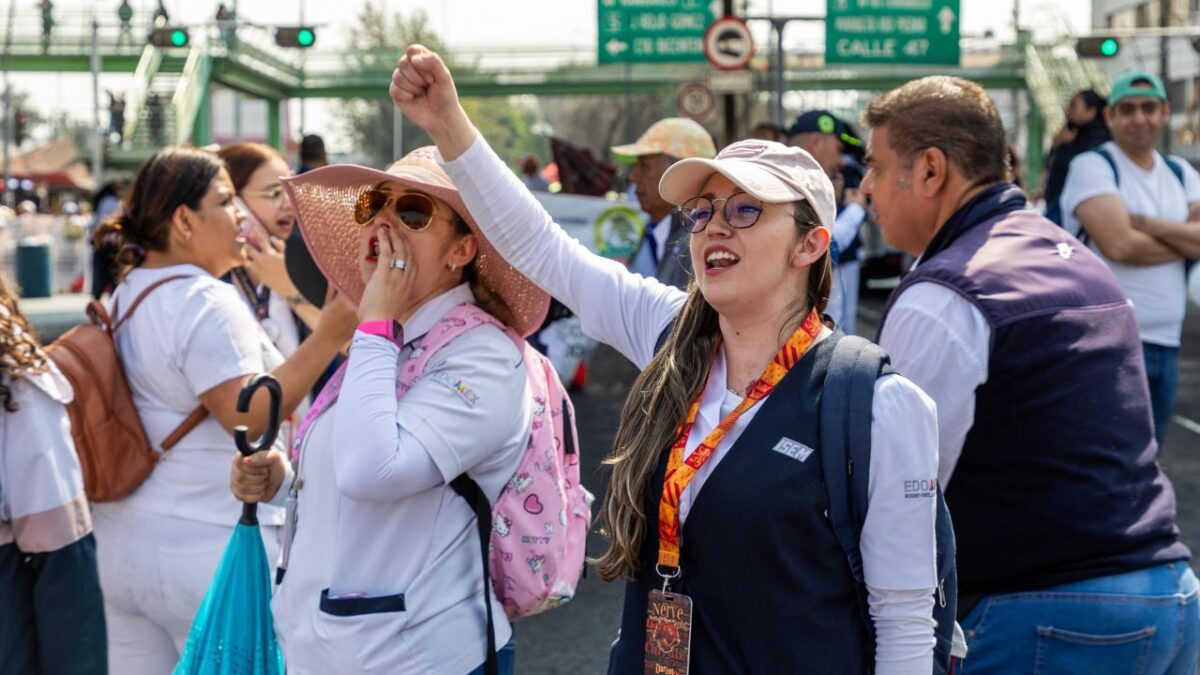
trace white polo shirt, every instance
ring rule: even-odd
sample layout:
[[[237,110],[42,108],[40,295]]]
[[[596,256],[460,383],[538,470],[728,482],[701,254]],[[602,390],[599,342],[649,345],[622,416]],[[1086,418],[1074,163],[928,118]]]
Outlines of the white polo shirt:
[[[47,371],[13,378],[0,372],[0,382],[9,387],[13,402],[20,407],[16,412],[0,411],[0,546],[14,543],[22,553],[41,553],[59,550],[79,540],[92,531],[91,517],[84,491],[82,473],[71,434],[70,421],[65,407],[73,398],[72,387],[51,362]]]
[[[184,264],[154,269],[134,268],[114,291],[112,301],[121,316],[137,296],[155,281],[180,274],[191,277],[165,283],[149,294],[126,325],[117,332],[115,341],[139,416],[151,446],[160,449],[163,441],[200,404],[199,395],[231,379],[273,370],[284,361],[234,287],[217,279],[198,266]],[[226,526],[236,523],[243,508],[229,490],[230,460],[236,448],[232,437],[211,414],[161,459],[145,482],[119,503],[148,512]],[[262,504],[257,515],[262,525],[282,525],[283,509]],[[275,447],[286,450],[285,440],[279,437]]]
[[[271,607],[290,673],[467,673],[482,664],[486,656],[482,564],[474,513],[447,483],[466,471],[493,501],[511,478],[528,443],[532,412],[522,357],[508,336],[490,324],[474,328],[445,345],[429,362],[425,375],[398,401],[394,395],[397,363],[411,357],[415,343],[453,307],[474,300],[465,283],[429,301],[404,326],[404,348],[378,336],[356,333],[340,398],[317,418],[303,440],[300,457],[297,528],[287,572]],[[321,608],[322,590],[332,597],[391,598],[387,609],[341,616]],[[511,639],[511,627],[493,593],[492,601],[498,646]]]
[[[1072,160],[1060,200],[1065,228],[1078,236],[1081,226],[1074,211],[1087,200],[1106,194],[1119,194],[1128,213],[1162,218],[1179,222],[1187,222],[1191,203],[1200,202],[1200,176],[1188,162],[1174,158],[1183,168],[1183,185],[1160,154],[1155,152],[1153,168],[1148,171],[1133,162],[1112,140],[1101,146],[1113,158],[1120,176],[1119,184],[1109,163],[1095,151],[1082,153]],[[1088,246],[1107,263],[1133,303],[1142,342],[1170,347],[1179,347],[1186,304],[1186,284],[1184,262],[1178,261],[1146,266],[1127,265],[1109,260],[1092,240]]]

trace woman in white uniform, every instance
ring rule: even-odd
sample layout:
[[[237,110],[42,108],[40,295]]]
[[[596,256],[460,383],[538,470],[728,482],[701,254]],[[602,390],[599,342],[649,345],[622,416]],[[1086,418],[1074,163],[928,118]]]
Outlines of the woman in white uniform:
[[[245,382],[257,373],[270,371],[283,386],[283,414],[291,413],[353,329],[353,311],[345,302],[328,302],[313,336],[284,361],[232,286],[218,279],[242,261],[242,245],[232,184],[221,160],[212,154],[187,148],[166,148],[145,161],[135,178],[125,210],[101,228],[121,238],[123,247],[117,260],[126,266],[109,308],[114,321],[142,294],[156,284],[114,339],[147,438],[155,450],[195,410],[206,417],[161,458],[146,481],[124,499],[93,505],[99,564],[108,627],[110,672],[134,675],[171,672],[184,645],[190,626],[242,509],[226,488],[234,425],[248,424],[253,438],[266,426],[267,395],[255,396],[249,415],[236,413],[236,399]],[[258,513],[269,552],[278,552],[278,530],[283,521],[282,509],[265,507]]]
[[[107,672],[105,625],[90,513],[65,405],[73,400],[72,386],[42,350],[6,281],[0,274],[0,599],[0,665],[3,672],[33,675],[101,675]]]
[[[482,671],[487,643],[481,552],[473,510],[448,484],[461,474],[470,475],[493,504],[514,472],[529,442],[532,408],[522,356],[506,332],[487,322],[458,335],[432,356],[423,375],[406,390],[398,384],[398,365],[418,356],[421,339],[439,323],[460,320],[447,315],[464,304],[475,304],[524,337],[541,325],[550,298],[509,267],[482,236],[454,186],[433,160],[432,148],[422,148],[396,162],[385,172],[349,165],[322,167],[285,182],[313,257],[333,287],[358,303],[359,324],[346,365],[321,392],[300,429],[298,470],[290,485],[284,483],[286,460],[277,450],[233,461],[232,490],[242,501],[287,501],[295,516],[295,537],[285,545],[285,572],[272,604],[275,626],[290,673],[462,674]],[[491,596],[501,674],[513,673],[512,631],[499,601]]]
[[[597,562],[602,578],[628,580],[620,640],[614,644],[609,672],[681,672],[702,673],[765,672],[862,673],[872,666],[879,675],[932,672],[934,638],[933,591],[937,584],[934,536],[934,491],[905,489],[905,480],[937,475],[935,406],[919,389],[898,374],[879,377],[873,393],[869,503],[860,541],[875,647],[869,649],[849,567],[823,510],[828,503],[822,487],[816,410],[835,334],[820,320],[830,289],[829,230],[834,220],[833,186],[814,159],[801,149],[756,140],[734,143],[712,160],[686,159],[666,171],[659,188],[666,200],[679,206],[689,232],[695,280],[685,292],[634,274],[590,252],[561,229],[489,148],[459,104],[451,75],[437,55],[412,45],[392,76],[391,96],[405,115],[432,135],[444,166],[489,239],[511,264],[578,314],[585,334],[612,345],[643,370],[627,400],[609,463],[613,471],[601,514],[611,547]],[[650,617],[661,630],[648,635]]]

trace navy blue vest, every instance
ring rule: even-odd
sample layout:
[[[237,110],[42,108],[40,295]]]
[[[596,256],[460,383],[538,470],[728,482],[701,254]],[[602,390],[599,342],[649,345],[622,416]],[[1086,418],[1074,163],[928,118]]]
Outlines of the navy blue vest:
[[[694,604],[691,675],[742,673],[789,673],[856,674],[866,672],[866,641],[849,566],[825,514],[827,503],[819,451],[801,461],[773,449],[783,436],[815,449],[819,447],[819,412],[822,386],[835,343],[828,339],[817,343],[780,383],[698,493],[682,529],[681,576],[671,587],[690,596]],[[620,636],[611,654],[609,674],[642,674],[647,594],[662,583],[654,571],[658,548],[657,512],[669,452],[663,452],[645,494],[646,528],[636,580],[627,583]]]
[[[1014,185],[1002,184],[987,189],[957,212],[935,236],[921,262],[902,282],[891,302],[914,283],[935,282],[956,291],[978,308],[992,328],[987,381],[976,390],[975,418],[945,495],[956,527],[959,591],[970,594],[1020,591],[1125,572],[1189,556],[1175,525],[1175,498],[1171,484],[1158,467],[1141,346],[1132,306],[1108,267],[1075,238],[1035,212],[1024,210],[1024,197]]]

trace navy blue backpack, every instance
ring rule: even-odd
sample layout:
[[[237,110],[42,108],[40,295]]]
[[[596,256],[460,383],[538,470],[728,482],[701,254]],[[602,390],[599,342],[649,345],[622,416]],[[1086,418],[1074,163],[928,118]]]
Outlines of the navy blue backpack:
[[[836,536],[846,555],[858,592],[861,616],[868,636],[873,661],[875,632],[870,615],[859,542],[867,511],[870,460],[873,393],[877,378],[892,372],[889,357],[882,348],[861,337],[844,335],[840,331],[828,339],[837,340],[824,384],[820,412],[820,451],[829,506],[828,515]],[[946,675],[955,671],[952,658],[957,608],[957,584],[955,560],[955,540],[950,514],[941,490],[936,487],[936,545],[938,586],[935,590],[933,617],[936,622],[935,632],[934,675]]]

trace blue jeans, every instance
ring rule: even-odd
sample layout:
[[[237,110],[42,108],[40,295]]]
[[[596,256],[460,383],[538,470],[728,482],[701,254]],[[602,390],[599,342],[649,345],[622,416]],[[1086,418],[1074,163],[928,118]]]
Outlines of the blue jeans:
[[[506,645],[497,651],[497,655],[500,675],[514,675],[515,671],[515,649],[513,640],[510,640]],[[485,663],[469,673],[468,675],[485,675]]]
[[[1156,440],[1161,451],[1167,430],[1171,421],[1171,414],[1175,404],[1179,373],[1179,348],[1143,343],[1143,353],[1149,386]]]
[[[1184,560],[1133,572],[1070,583],[1029,592],[985,596],[962,622],[969,649],[961,674],[1040,675],[1074,673],[1093,675],[1195,675],[1200,647],[1200,582]]]

